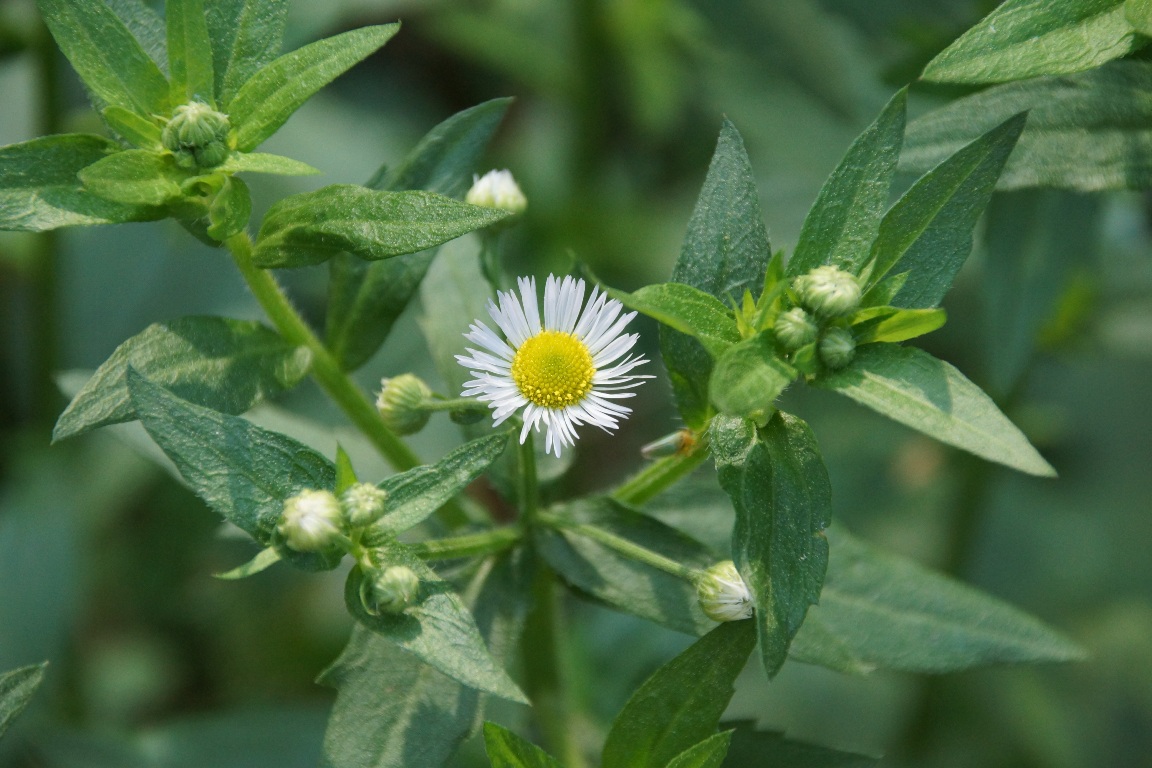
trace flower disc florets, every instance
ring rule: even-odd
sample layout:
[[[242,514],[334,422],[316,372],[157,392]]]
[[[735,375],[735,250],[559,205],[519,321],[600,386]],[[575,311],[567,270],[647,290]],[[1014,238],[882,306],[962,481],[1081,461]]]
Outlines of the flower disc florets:
[[[341,528],[343,513],[339,502],[332,492],[319,490],[305,490],[285,501],[283,512],[277,526],[279,532],[290,547],[298,551],[306,552],[323,550],[334,544],[342,535]]]
[[[201,102],[191,102],[176,108],[172,117],[163,129],[161,138],[164,146],[175,155],[180,165],[210,168],[222,164],[231,152],[228,143],[230,128],[228,116]]]
[[[623,305],[594,288],[586,305],[583,301],[586,288],[584,280],[549,276],[545,284],[543,318],[538,307],[535,278],[519,278],[520,298],[510,291],[498,293],[499,305],[489,301],[489,312],[506,341],[479,320],[471,325],[466,338],[487,350],[468,349],[469,355],[459,355],[456,360],[473,371],[473,379],[466,383],[462,396],[489,403],[496,425],[522,411],[522,444],[531,430],[546,426],[546,450],[560,456],[562,447],[574,445],[577,426],[589,422],[609,432],[632,411],[614,401],[634,396],[629,390],[651,376],[629,374],[647,359],[628,354],[639,336],[622,332],[636,312],[621,315]]]
[[[509,170],[493,170],[480,177],[474,176],[474,183],[465,196],[465,202],[474,205],[508,211],[514,214],[522,213],[527,208],[527,200]]]
[[[697,596],[704,613],[711,619],[718,622],[736,621],[750,618],[753,614],[753,603],[749,589],[737,570],[732,560],[717,563],[706,570],[704,575],[697,584]]]
[[[820,266],[797,278],[794,282],[794,287],[803,306],[820,317],[838,317],[851,313],[859,306],[861,298],[861,286],[853,275],[835,266]]]

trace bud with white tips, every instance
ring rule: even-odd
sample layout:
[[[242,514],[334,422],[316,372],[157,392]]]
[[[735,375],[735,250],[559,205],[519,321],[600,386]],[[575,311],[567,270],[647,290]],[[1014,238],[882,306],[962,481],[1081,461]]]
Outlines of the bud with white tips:
[[[508,211],[514,214],[521,214],[527,208],[527,200],[509,170],[493,170],[480,177],[474,176],[474,183],[466,195],[465,200],[469,204]]]
[[[419,592],[420,582],[419,576],[410,568],[406,566],[389,566],[377,575],[372,584],[372,592],[377,608],[388,613],[401,613],[416,600]]]
[[[816,341],[819,329],[808,313],[800,307],[795,307],[778,315],[775,322],[774,329],[776,337],[784,347],[790,351],[794,351],[806,345]]]
[[[303,552],[321,551],[337,543],[343,536],[341,529],[343,514],[339,501],[331,491],[305,490],[287,500],[277,526],[278,531],[291,548]]]
[[[856,346],[855,340],[850,331],[842,328],[835,327],[827,330],[819,345],[818,350],[821,361],[830,369],[837,370],[847,366],[854,357]]]
[[[820,266],[795,279],[793,285],[803,306],[820,317],[839,317],[855,311],[859,306],[862,294],[860,283],[853,275],[835,266]]]
[[[231,126],[227,115],[217,111],[205,103],[195,101],[177,107],[162,132],[162,144],[175,155],[179,164],[185,167],[211,168],[222,164],[230,155],[229,136]]]
[[[750,618],[753,614],[753,604],[751,594],[732,560],[717,563],[706,570],[697,583],[697,596],[704,613],[711,619],[718,622],[737,621]]]
[[[341,500],[346,518],[350,526],[357,528],[364,527],[372,524],[384,514],[387,495],[386,491],[370,483],[356,483],[346,489],[341,496]]]
[[[400,435],[409,435],[420,431],[427,423],[431,414],[423,405],[432,393],[428,386],[419,378],[411,374],[402,374],[396,377],[381,379],[382,388],[376,400],[376,405],[381,417],[388,427]]]

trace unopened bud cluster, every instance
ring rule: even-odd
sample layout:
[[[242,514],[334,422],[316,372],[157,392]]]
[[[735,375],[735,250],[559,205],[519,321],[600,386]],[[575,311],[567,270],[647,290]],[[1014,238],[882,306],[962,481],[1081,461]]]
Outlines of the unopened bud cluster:
[[[814,268],[793,281],[793,289],[799,305],[781,313],[775,320],[774,333],[779,343],[791,353],[813,344],[820,361],[827,369],[836,370],[848,365],[855,355],[855,340],[850,330],[842,326],[846,324],[845,318],[859,308],[862,296],[861,284],[854,275],[835,266],[826,265]]]
[[[717,563],[706,570],[697,583],[697,595],[701,608],[710,619],[719,622],[737,621],[750,618],[753,614],[753,603],[751,593],[732,560]]]
[[[427,423],[432,413],[424,405],[433,393],[424,381],[412,374],[402,374],[396,377],[382,379],[381,383],[382,387],[376,401],[377,408],[382,419],[389,428],[401,435],[409,435],[420,431]]]
[[[201,102],[196,101],[176,107],[171,118],[163,128],[161,139],[164,147],[174,154],[179,164],[185,167],[211,168],[222,164],[230,154],[229,140],[230,126],[228,116]]]
[[[276,528],[288,547],[301,552],[317,552],[331,549],[344,543],[351,530],[367,527],[376,521],[385,511],[386,492],[371,484],[359,483],[351,486],[338,498],[329,490],[304,490],[285,501],[284,508]]]

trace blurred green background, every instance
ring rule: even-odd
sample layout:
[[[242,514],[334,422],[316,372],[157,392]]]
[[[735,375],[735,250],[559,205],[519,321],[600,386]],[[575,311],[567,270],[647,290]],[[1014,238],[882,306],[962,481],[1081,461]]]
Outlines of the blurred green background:
[[[1152,517],[1147,499],[1152,495],[1152,270],[1149,198],[1133,191],[1085,196],[1047,190],[996,196],[972,257],[946,301],[950,323],[923,342],[992,393],[1060,472],[1059,480],[1039,480],[978,463],[825,392],[790,392],[787,406],[810,420],[826,454],[838,522],[866,538],[948,571],[1044,618],[1087,648],[1089,660],[1065,667],[999,668],[935,678],[879,673],[856,679],[793,663],[770,684],[748,669],[729,713],[807,741],[889,757],[887,764],[950,766],[1137,766],[1152,755]],[[218,519],[156,463],[136,426],[118,427],[49,447],[50,427],[66,401],[59,389],[102,363],[120,342],[156,321],[191,314],[260,317],[224,253],[204,247],[171,222],[64,231],[47,237],[0,232],[0,671],[49,658],[48,681],[0,747],[0,766],[295,767],[317,764],[330,692],[311,681],[339,651],[351,626],[340,597],[341,575],[311,575],[278,568],[237,584],[211,578],[250,557],[250,544],[223,533]],[[424,132],[456,111],[497,95],[517,98],[491,152],[489,167],[510,167],[531,201],[528,216],[507,241],[521,271],[565,270],[577,259],[625,290],[667,278],[725,114],[740,128],[751,156],[774,248],[791,248],[820,183],[894,90],[996,3],[955,0],[329,0],[291,3],[287,48],[369,23],[403,20],[403,30],[387,47],[311,100],[265,147],[322,168],[323,177],[252,182],[257,214],[280,196],[330,183],[362,183],[378,165],[398,161]],[[31,0],[3,0],[0,10],[0,145],[51,132],[101,130],[73,73],[44,38]],[[585,714],[575,727],[594,749],[631,689],[689,639],[591,605],[574,605],[568,619],[574,650],[567,663]],[[594,435],[584,441],[564,492],[602,489],[639,464],[638,446],[678,427],[663,381],[644,389],[635,416],[609,446]],[[337,439],[350,448],[361,476],[377,480],[385,470],[310,383],[252,416],[333,453]],[[412,370],[434,381],[415,320],[435,306],[413,306],[358,379],[368,389],[382,376]],[[719,547],[728,535],[698,510],[718,502],[703,478],[662,514]],[[327,270],[311,267],[282,275],[298,305],[319,326],[323,317]],[[414,442],[424,456],[439,456],[459,439],[451,423],[438,418]],[[911,114],[922,114],[962,91],[915,86]],[[484,764],[474,742],[458,758],[461,765]],[[509,706],[492,716],[516,726],[524,713]],[[650,356],[656,355],[655,327],[641,324]]]

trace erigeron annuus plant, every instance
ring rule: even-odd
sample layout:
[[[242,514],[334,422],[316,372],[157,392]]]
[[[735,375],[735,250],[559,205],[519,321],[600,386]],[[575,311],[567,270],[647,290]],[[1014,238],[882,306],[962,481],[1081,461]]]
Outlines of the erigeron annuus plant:
[[[244,173],[314,173],[298,160],[255,152],[311,94],[393,37],[398,25],[365,28],[276,56],[285,6],[273,0],[167,2],[164,40],[146,39],[160,22],[144,4],[75,0],[40,0],[44,20],[88,87],[112,138],[85,134],[50,136],[0,149],[1,227],[28,230],[173,218],[203,242],[226,248],[272,324],[194,316],[153,326],[123,343],[77,394],[56,424],[55,440],[137,419],[209,507],[252,537],[260,551],[224,577],[249,577],[280,562],[311,572],[349,566],[343,600],[357,624],[346,651],[320,678],[339,690],[324,751],[329,765],[441,765],[479,722],[490,695],[532,707],[535,737],[572,767],[589,761],[555,689],[557,587],[700,638],[639,688],[607,733],[601,760],[605,767],[719,765],[735,729],[756,739],[753,725],[721,725],[735,678],[755,649],[769,678],[790,658],[853,674],[879,668],[933,673],[995,662],[1062,660],[1079,654],[1062,636],[993,598],[866,545],[831,525],[830,486],[816,437],[801,418],[778,409],[778,397],[791,385],[829,389],[950,445],[1033,475],[1055,474],[1020,431],[957,368],[905,343],[944,324],[941,301],[971,248],[971,232],[1025,123],[1017,114],[955,151],[887,207],[905,128],[905,92],[897,93],[824,184],[790,257],[771,250],[746,152],[736,127],[726,121],[671,281],[624,293],[585,277],[547,275],[541,297],[535,277],[508,275],[491,229],[528,214],[524,195],[507,173],[473,177],[508,102],[484,103],[442,122],[401,163],[364,185],[332,185],[277,201],[255,227]],[[558,457],[578,449],[584,429],[615,430],[629,414],[628,398],[657,396],[628,325],[637,312],[660,321],[662,357],[683,422],[670,451],[607,492],[548,505],[542,500],[535,442]],[[382,479],[360,478],[343,450],[332,458],[240,416],[311,375],[397,472]],[[409,373],[390,378],[374,393],[363,392],[348,376],[378,350],[392,323],[422,286],[434,302],[489,308],[469,326],[427,328],[444,380],[461,388],[439,393]],[[730,551],[718,552],[644,513],[644,504],[710,460],[736,514]],[[269,270],[329,263],[333,291],[323,340],[300,318]],[[425,279],[437,245],[472,231],[485,231],[483,252],[461,266],[469,279],[430,287]],[[403,439],[439,412],[449,412],[470,439],[435,461],[423,462]],[[552,766],[552,758],[498,724],[487,723],[483,733],[494,766]],[[488,471],[517,519],[502,525],[465,488]]]

